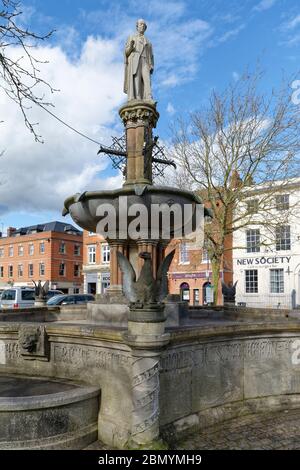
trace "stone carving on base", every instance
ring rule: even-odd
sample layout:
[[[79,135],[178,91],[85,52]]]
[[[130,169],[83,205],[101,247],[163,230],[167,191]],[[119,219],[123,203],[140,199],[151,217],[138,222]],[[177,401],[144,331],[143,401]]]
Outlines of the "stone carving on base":
[[[146,357],[141,355],[134,355],[132,368],[133,368],[132,386],[133,398],[132,427],[132,440],[139,445],[144,444],[144,442],[150,442],[154,439],[156,439],[159,432],[159,356]]]
[[[236,290],[236,286],[238,281],[237,280],[233,286],[232,282],[231,281],[228,285],[223,281],[222,282],[222,293],[224,297],[224,303],[235,303]]]
[[[49,291],[49,281],[47,281],[42,285],[40,279],[37,284],[34,280],[33,282],[35,286],[35,306],[42,306],[46,304],[47,300],[47,295]]]
[[[136,24],[137,33],[128,37],[125,47],[125,66],[124,87],[124,91],[128,96],[128,101],[136,99],[143,100],[152,100],[151,83],[151,78],[150,78],[154,68],[154,60],[151,42],[144,36],[147,27],[146,23],[143,19],[139,19]]]
[[[45,331],[45,327],[41,326],[27,325],[21,325],[19,332],[19,345],[20,355],[26,360],[32,360],[49,361],[49,344],[47,336]]]
[[[175,253],[174,249],[163,260],[157,272],[157,279],[153,278],[151,255],[147,252],[140,253],[139,256],[145,260],[138,280],[136,280],[136,274],[134,269],[130,262],[122,253],[118,252],[117,257],[120,268],[123,274],[123,292],[130,303],[130,307],[143,308],[144,305],[158,304],[168,295],[168,286],[167,273]]]

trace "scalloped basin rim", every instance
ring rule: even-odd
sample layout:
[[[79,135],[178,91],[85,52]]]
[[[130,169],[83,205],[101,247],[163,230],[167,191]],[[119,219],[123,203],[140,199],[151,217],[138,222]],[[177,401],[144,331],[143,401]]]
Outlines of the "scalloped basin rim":
[[[135,186],[125,187],[112,190],[88,191],[81,193],[77,193],[67,198],[64,203],[63,215],[69,214],[69,208],[72,204],[77,202],[81,202],[88,199],[107,198],[112,198],[134,194],[136,194],[136,188],[145,188],[142,194],[149,193],[170,193],[178,196],[183,195],[181,196],[189,197],[195,202],[202,204],[201,198],[195,193],[191,191],[179,189],[178,188],[163,186],[137,185]],[[209,216],[209,214],[206,208],[205,211]]]

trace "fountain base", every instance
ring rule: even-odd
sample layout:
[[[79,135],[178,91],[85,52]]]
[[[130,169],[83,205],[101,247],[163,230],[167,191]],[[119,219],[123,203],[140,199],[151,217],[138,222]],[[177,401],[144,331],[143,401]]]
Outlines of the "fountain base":
[[[6,450],[29,449],[81,449],[96,440],[98,432],[99,388],[94,386],[81,386],[68,381],[64,382],[49,379],[10,375],[0,375],[0,449]]]

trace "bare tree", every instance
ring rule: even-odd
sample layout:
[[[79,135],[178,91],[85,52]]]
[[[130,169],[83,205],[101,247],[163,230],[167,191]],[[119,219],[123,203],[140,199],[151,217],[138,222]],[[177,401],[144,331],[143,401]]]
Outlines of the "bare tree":
[[[237,82],[228,86],[224,92],[220,93],[213,91],[206,106],[191,115],[188,120],[177,122],[173,145],[171,152],[178,166],[177,180],[186,182],[187,187],[198,190],[206,204],[210,207],[213,217],[212,223],[205,224],[206,248],[211,261],[213,282],[216,300],[222,261],[227,250],[232,250],[230,239],[234,232],[245,227],[265,227],[264,244],[274,243],[275,231],[285,223],[295,207],[289,207],[289,211],[276,211],[276,196],[293,190],[294,178],[299,175],[300,129],[300,109],[292,103],[289,84],[283,84],[277,92],[272,90],[268,96],[259,90],[262,75],[258,73],[246,74]],[[242,248],[240,245],[232,248]],[[182,179],[180,172],[184,175]]]
[[[44,35],[40,35],[22,27],[19,23],[22,13],[20,7],[20,3],[14,0],[1,0],[2,4],[2,9],[0,9],[0,86],[10,99],[12,99],[19,107],[22,113],[26,126],[33,134],[36,141],[41,141],[40,137],[36,132],[36,123],[31,122],[28,116],[28,111],[32,103],[43,105],[49,105],[41,91],[44,86],[52,92],[54,91],[50,84],[41,77],[39,67],[41,63],[45,63],[33,55],[32,49],[52,35],[52,31]]]

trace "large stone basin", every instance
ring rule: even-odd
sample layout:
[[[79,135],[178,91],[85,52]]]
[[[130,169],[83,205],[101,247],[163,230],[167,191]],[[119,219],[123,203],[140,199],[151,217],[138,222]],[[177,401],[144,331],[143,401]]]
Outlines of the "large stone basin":
[[[0,373],[0,450],[35,449],[82,449],[97,439],[97,424],[100,401],[99,397],[100,393],[99,387],[77,384],[66,380],[62,381],[40,377],[13,375],[7,375]]]
[[[134,204],[141,204],[146,208],[148,216],[148,227],[156,227],[159,231],[159,238],[169,239],[162,232],[164,222],[162,218],[156,223],[151,218],[151,211],[153,211],[153,205],[160,205],[164,204],[166,209],[166,217],[169,210],[174,203],[184,213],[189,205],[191,217],[187,217],[192,221],[194,231],[196,219],[196,206],[200,207],[202,201],[196,194],[192,192],[164,186],[140,185],[133,185],[114,190],[94,191],[88,191],[81,194],[78,193],[66,199],[64,205],[63,215],[70,213],[73,220],[81,227],[89,231],[100,233],[107,236],[107,233],[103,233],[99,228],[98,224],[108,214],[104,212],[105,205],[112,206],[116,212],[116,226],[119,231],[116,238],[127,238],[121,234],[122,230],[120,226],[120,214],[122,214],[123,220],[123,226],[129,223],[136,218]],[[174,229],[180,225],[171,218],[171,239],[174,234]],[[153,233],[148,235],[144,238],[153,238]],[[209,213],[206,208],[204,215],[208,215]],[[107,238],[115,238],[111,236]]]

